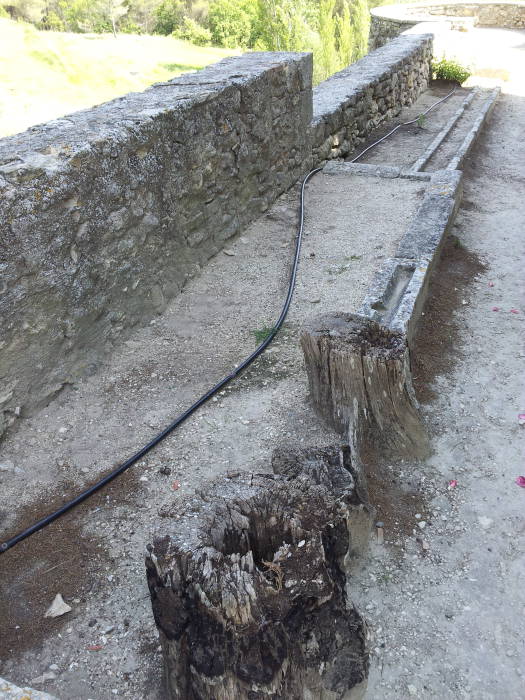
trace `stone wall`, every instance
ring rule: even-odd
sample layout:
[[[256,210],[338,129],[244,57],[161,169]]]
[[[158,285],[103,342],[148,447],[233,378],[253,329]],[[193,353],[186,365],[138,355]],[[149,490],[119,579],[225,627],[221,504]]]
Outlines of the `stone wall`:
[[[0,141],[0,320],[0,412],[4,425],[18,413],[29,414],[90,368],[137,324],[146,322],[180,291],[187,280],[234,235],[244,228],[300,177],[309,154],[308,126],[311,120],[311,58],[309,54],[251,54],[226,60],[201,71],[28,130]]]
[[[378,7],[371,10],[371,22],[369,40],[369,50],[374,50],[383,45],[406,30],[422,22],[446,22],[450,28],[461,28],[478,24],[482,26],[494,26],[520,29],[525,27],[525,2],[512,0],[497,2],[489,0],[481,0],[477,2],[451,1],[444,3],[438,3],[430,1],[426,2]]]
[[[29,416],[79,377],[95,370],[102,357],[130,334],[135,325],[147,323],[230,238],[242,230],[315,164],[343,154],[359,143],[382,120],[392,116],[414,99],[427,82],[431,42],[427,36],[403,37],[316,87],[312,102],[310,54],[253,54],[227,59],[206,69],[36,127],[0,142],[0,436],[17,415]]]
[[[368,134],[382,122],[391,119],[399,113],[404,105],[410,105],[426,87],[430,77],[430,64],[432,56],[432,40],[430,35],[412,35],[398,38],[323,82],[313,91],[314,116],[312,124],[312,145],[315,162],[344,156],[352,151],[367,138]]]

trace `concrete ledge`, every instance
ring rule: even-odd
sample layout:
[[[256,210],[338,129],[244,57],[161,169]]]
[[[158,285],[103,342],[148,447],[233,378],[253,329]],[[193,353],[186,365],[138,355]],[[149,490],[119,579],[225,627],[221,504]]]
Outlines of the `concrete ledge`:
[[[500,93],[500,88],[498,87],[492,90],[487,100],[483,106],[472,127],[458,150],[457,154],[450,162],[446,169],[453,170],[461,169],[465,160],[473,146],[480,132],[489,118],[495,105]]]
[[[323,167],[323,173],[330,175],[338,175],[345,174],[362,176],[367,177],[377,177],[391,179],[399,178],[403,179],[427,181],[431,180],[431,173],[424,173],[414,172],[410,170],[402,170],[398,167],[379,164],[356,163],[341,161],[330,161]]]
[[[323,171],[324,174],[333,175],[347,174],[352,175],[358,175],[368,177],[378,177],[392,179],[400,177],[401,173],[400,168],[394,166],[370,164],[345,162],[343,161],[331,161],[324,166]]]
[[[417,260],[432,260],[435,255],[440,252],[440,244],[454,217],[461,200],[462,188],[462,171],[441,170],[433,173],[421,204],[411,225],[403,237],[396,253],[397,258]]]
[[[398,330],[405,334],[410,345],[416,331],[417,325],[427,294],[431,274],[439,258],[444,239],[455,216],[461,200],[462,192],[462,172],[443,170],[433,174],[422,202],[400,244],[395,257],[386,261],[373,282],[360,310],[361,315],[369,317],[393,330]]]
[[[413,172],[421,171],[432,157],[461,117],[474,98],[477,93],[477,90],[472,90],[467,96],[458,109],[447,122],[417,161],[416,161],[412,167]]]

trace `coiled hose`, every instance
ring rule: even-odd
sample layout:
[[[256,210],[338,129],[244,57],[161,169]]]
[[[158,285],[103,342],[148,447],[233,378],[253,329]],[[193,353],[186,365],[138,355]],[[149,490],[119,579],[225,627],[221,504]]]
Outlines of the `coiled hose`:
[[[230,373],[211,388],[150,441],[124,462],[91,486],[53,512],[39,520],[32,525],[0,544],[0,554],[6,552],[17,544],[50,524],[86,500],[104,487],[140,460],[185,421],[204,404],[254,362],[271,343],[284,323],[290,307],[295,286],[304,228],[304,211],[305,189],[307,182],[317,173],[323,169],[319,167],[313,169],[307,174],[302,183],[300,195],[300,220],[296,240],[295,252],[289,280],[288,291],[279,317],[270,333],[262,343],[243,361]],[[451,96],[455,92],[456,86],[452,91],[425,111],[415,119],[398,125],[384,136],[366,148],[349,162],[355,162],[371,149],[389,137],[401,127],[413,124]]]

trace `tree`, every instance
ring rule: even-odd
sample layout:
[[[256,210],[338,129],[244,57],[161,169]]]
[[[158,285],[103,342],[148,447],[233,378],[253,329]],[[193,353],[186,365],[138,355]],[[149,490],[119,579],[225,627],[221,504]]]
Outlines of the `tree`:
[[[350,6],[348,0],[343,0],[341,12],[336,17],[336,27],[339,64],[340,69],[344,68],[352,63],[354,48],[354,44],[353,27],[351,21]]]
[[[161,3],[161,0],[128,0],[128,11],[125,22],[126,26],[136,26],[140,32],[147,34],[152,34],[154,30],[157,19],[155,14],[157,9]]]
[[[172,34],[177,28],[181,26],[185,15],[184,12],[184,3],[180,0],[164,0],[155,10],[156,19],[155,28],[155,32],[166,35]]]
[[[370,18],[367,0],[353,0],[353,6],[352,21],[354,40],[354,50],[353,61],[357,60],[368,53],[368,39],[370,22]]]
[[[336,21],[334,14],[336,0],[320,0],[319,5],[319,26],[320,48],[318,55],[318,59],[323,75],[328,76],[332,74],[338,69],[339,65],[338,56],[336,46]]]
[[[307,0],[259,0],[259,32],[258,47],[273,51],[302,51],[311,49],[316,42],[315,35],[307,21]]]
[[[113,34],[116,39],[117,33],[117,26],[118,20],[128,12],[128,6],[124,4],[126,0],[99,0],[97,4],[98,5],[97,9],[103,19],[105,19],[110,23]]]
[[[256,28],[258,17],[258,9],[257,0],[214,0],[210,5],[208,15],[208,22],[214,44],[230,48],[243,47],[241,48],[253,47],[256,37]]]
[[[24,20],[36,24],[40,22],[45,12],[46,6],[45,0],[3,0],[1,3],[11,18]]]

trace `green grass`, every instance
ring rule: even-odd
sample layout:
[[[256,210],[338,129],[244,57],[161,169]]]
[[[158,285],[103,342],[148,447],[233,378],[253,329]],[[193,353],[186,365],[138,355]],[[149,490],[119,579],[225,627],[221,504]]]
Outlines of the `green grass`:
[[[197,47],[188,42],[162,36],[119,35],[116,39],[111,35],[79,34],[38,31],[31,25],[0,18],[0,137],[21,131],[35,124],[104,102],[132,91],[141,91],[154,82],[161,82],[181,73],[197,70],[226,56],[240,53],[240,51],[207,47]]]
[[[273,327],[264,326],[263,328],[253,330],[252,332],[255,338],[256,344],[257,346],[264,342],[267,338],[273,331]]]

